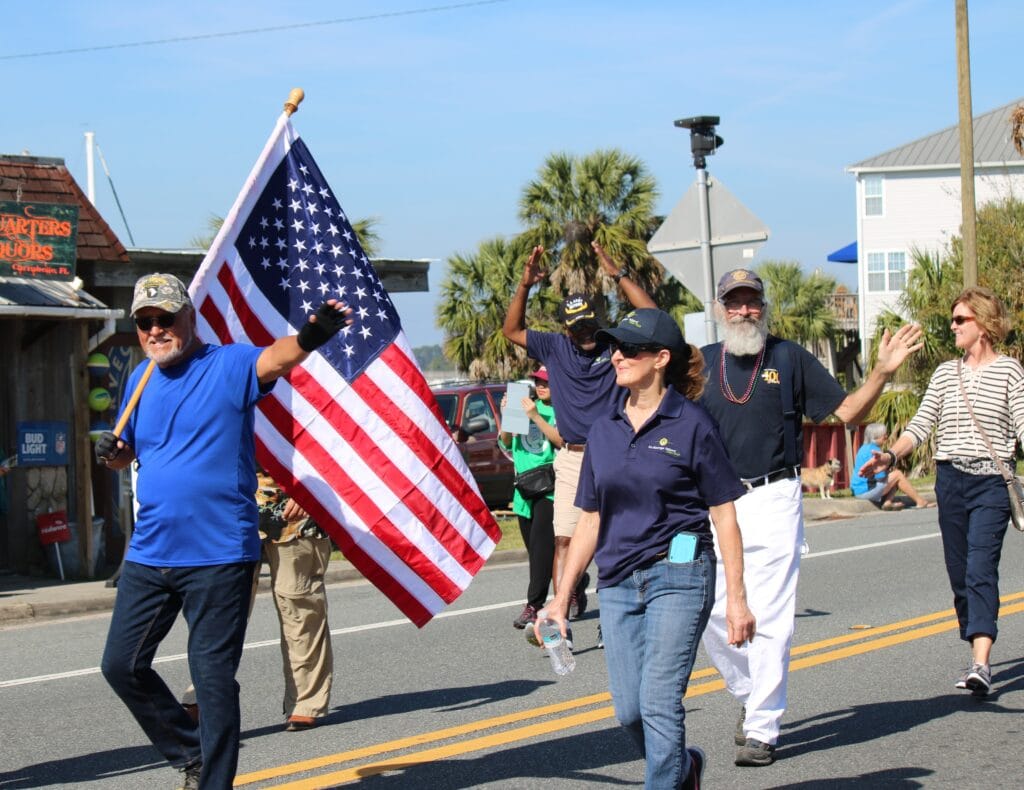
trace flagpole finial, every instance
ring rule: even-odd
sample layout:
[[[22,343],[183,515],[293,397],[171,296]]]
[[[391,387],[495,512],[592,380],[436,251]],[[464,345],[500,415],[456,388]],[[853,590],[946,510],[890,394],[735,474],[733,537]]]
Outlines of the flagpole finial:
[[[284,104],[284,111],[290,116],[297,111],[299,104],[304,100],[304,91],[300,88],[293,88],[290,92],[286,101]]]

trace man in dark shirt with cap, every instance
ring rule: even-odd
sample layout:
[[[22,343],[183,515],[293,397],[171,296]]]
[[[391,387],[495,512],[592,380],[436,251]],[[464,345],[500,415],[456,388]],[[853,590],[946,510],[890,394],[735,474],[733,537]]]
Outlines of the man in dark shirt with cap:
[[[595,334],[601,327],[590,295],[572,294],[560,303],[559,314],[565,333],[542,332],[526,329],[526,308],[529,289],[548,274],[541,264],[544,247],[536,246],[526,262],[521,280],[513,296],[503,327],[503,333],[510,341],[526,349],[528,356],[546,366],[552,385],[552,399],[560,433],[566,444],[556,454],[554,464],[556,479],[554,507],[555,557],[553,576],[556,592],[560,582],[569,543],[581,513],[574,502],[589,427],[597,417],[614,409],[618,391],[607,342],[595,340]],[[619,286],[634,308],[656,307],[648,294],[629,278],[628,271],[616,265],[597,242],[591,244],[605,271]],[[590,577],[583,573],[570,604],[570,618],[580,617],[586,608],[585,590]]]
[[[921,328],[906,324],[891,336],[886,330],[879,347],[877,363],[860,388],[848,395],[816,358],[800,345],[768,334],[763,282],[754,272],[742,269],[727,272],[719,281],[714,312],[722,341],[703,348],[708,381],[701,402],[717,421],[730,458],[748,492],[735,502],[743,542],[748,601],[757,621],[756,638],[736,648],[727,639],[722,561],[718,562],[719,585],[716,600],[704,638],[705,647],[733,695],[745,706],[736,734],[736,765],[760,766],[772,764],[786,702],[786,687],[803,529],[800,465],[802,458],[801,423],[805,414],[817,423],[834,414],[845,423],[856,423],[867,415],[890,377],[910,354],[920,349]]]

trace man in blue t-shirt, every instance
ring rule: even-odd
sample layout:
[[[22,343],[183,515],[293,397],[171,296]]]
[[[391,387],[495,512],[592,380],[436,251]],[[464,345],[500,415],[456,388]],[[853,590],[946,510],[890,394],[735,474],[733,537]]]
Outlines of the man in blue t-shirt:
[[[817,423],[834,414],[845,423],[858,422],[869,412],[886,382],[910,354],[920,349],[921,328],[907,324],[891,335],[886,330],[879,347],[877,364],[859,389],[848,395],[814,356],[799,345],[768,334],[763,281],[751,271],[740,269],[726,273],[719,281],[714,313],[723,341],[703,348],[708,381],[701,402],[717,421],[729,456],[748,492],[735,502],[743,544],[748,601],[757,621],[756,639],[739,648],[728,644],[722,562],[718,562],[719,585],[711,618],[704,634],[704,645],[733,695],[744,705],[744,714],[736,733],[737,766],[771,765],[786,704],[786,688],[803,530],[801,473],[802,449],[801,423],[805,414]]]
[[[241,344],[218,346],[205,344],[197,337],[195,308],[182,282],[170,274],[150,274],[136,282],[131,310],[141,347],[151,362],[133,370],[124,394],[136,392],[147,368],[152,368],[145,389],[120,437],[106,431],[95,444],[98,462],[118,471],[138,461],[138,516],[118,584],[115,605],[101,666],[104,676],[166,760],[185,772],[185,788],[231,789],[239,750],[240,714],[236,673],[242,650],[254,573],[260,554],[255,468],[254,406],[276,381],[337,333],[347,323],[347,307],[335,300],[327,300],[295,336],[282,337],[264,349]],[[151,667],[155,652],[181,610],[189,628],[188,660],[202,717],[200,729]]]
[[[554,497],[555,558],[552,578],[557,592],[570,542],[581,512],[575,505],[576,490],[589,428],[595,419],[616,409],[618,390],[607,341],[597,341],[594,336],[601,327],[590,296],[572,293],[560,304],[559,315],[565,333],[542,332],[526,329],[526,308],[529,289],[548,274],[540,262],[545,248],[537,245],[526,262],[521,280],[512,298],[503,327],[505,338],[527,350],[527,355],[546,366],[552,386],[552,403],[559,422],[559,431],[565,443],[555,456],[554,467],[556,479]],[[652,308],[656,306],[648,294],[629,278],[628,270],[615,264],[596,240],[591,245],[605,272],[621,289],[634,308]],[[584,614],[589,576],[583,573],[570,600],[569,617],[574,620]]]

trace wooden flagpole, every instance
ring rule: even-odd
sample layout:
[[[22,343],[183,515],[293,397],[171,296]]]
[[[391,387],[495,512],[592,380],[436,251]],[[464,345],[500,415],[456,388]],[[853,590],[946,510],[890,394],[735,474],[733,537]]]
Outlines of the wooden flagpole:
[[[149,380],[155,366],[155,361],[151,359],[140,380],[130,398],[123,412],[119,418],[113,430],[114,435],[119,438],[122,431],[135,408],[141,396],[142,392]]]

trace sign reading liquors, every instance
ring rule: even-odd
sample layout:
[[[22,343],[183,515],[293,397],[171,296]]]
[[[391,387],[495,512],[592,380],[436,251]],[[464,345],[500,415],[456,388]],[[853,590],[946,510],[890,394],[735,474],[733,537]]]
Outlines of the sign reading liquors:
[[[12,276],[33,279],[62,280],[71,281],[76,273],[78,205],[62,204],[0,202],[0,276]]]
[[[61,421],[50,421],[46,422],[21,422],[17,423],[18,445],[18,466],[55,466],[68,464],[68,423]]]

